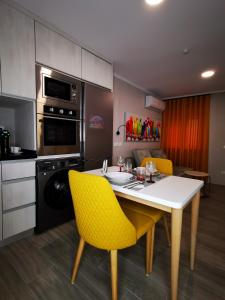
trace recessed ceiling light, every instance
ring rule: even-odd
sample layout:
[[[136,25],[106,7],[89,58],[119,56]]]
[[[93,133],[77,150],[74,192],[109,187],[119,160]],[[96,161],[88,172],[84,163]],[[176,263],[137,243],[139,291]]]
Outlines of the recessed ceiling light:
[[[145,0],[148,5],[155,6],[161,3],[162,2],[164,1],[162,0]]]
[[[204,78],[208,78],[212,77],[215,73],[215,71],[213,70],[207,70],[208,71],[204,71],[202,74],[201,72],[201,77]]]

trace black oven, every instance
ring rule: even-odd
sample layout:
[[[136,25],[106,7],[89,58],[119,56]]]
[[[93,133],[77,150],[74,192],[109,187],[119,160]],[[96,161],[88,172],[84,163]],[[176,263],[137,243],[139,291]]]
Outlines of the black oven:
[[[61,154],[80,153],[81,137],[80,130],[81,132],[81,121],[80,116],[76,117],[79,111],[57,107],[49,106],[46,105],[42,106],[38,103],[37,124],[37,133],[38,151],[38,155],[50,155]],[[42,112],[40,113],[41,108],[42,108]]]

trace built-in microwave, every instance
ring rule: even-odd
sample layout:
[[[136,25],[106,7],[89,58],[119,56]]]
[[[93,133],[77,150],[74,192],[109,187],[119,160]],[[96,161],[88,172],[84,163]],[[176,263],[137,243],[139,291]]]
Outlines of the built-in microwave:
[[[57,71],[53,70],[41,65],[36,64],[36,77],[37,97],[37,101],[50,106],[52,105],[60,107],[69,108],[73,109],[75,107],[80,108],[80,97],[81,85],[80,81],[79,81],[74,78]]]

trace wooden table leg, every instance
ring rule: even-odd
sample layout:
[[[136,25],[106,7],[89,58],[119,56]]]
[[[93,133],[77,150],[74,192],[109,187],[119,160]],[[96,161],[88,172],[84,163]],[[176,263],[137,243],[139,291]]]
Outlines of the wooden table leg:
[[[183,210],[181,209],[172,209],[172,216],[171,237],[171,299],[173,300],[177,300],[178,292],[178,284],[179,266],[180,250],[181,236],[182,222]]]
[[[190,269],[193,270],[194,270],[195,253],[196,247],[197,228],[198,224],[199,207],[200,199],[200,192],[199,192],[193,197],[192,202],[192,206],[191,225],[191,244],[190,263]]]
[[[117,286],[118,282],[117,273],[118,273],[117,266],[118,262],[117,261],[118,259],[117,250],[112,250],[110,251],[111,257],[111,282],[112,288],[111,286],[112,292],[112,300],[117,300],[118,298],[118,291],[117,293],[118,288]]]

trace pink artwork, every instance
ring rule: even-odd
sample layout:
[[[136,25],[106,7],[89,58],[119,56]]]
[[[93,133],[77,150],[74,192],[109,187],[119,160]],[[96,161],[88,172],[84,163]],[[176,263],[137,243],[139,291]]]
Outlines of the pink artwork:
[[[141,117],[131,113],[125,113],[126,135],[126,141],[130,141],[139,142],[137,141],[147,142],[160,141],[161,135],[161,121],[153,120],[149,117]]]

